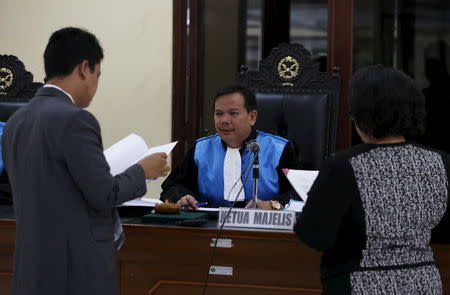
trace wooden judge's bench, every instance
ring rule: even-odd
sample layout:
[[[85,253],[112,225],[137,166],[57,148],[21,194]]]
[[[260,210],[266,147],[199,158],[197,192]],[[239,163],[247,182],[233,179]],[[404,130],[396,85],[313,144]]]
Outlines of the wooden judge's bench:
[[[206,294],[256,294],[260,295],[277,294],[298,294],[308,295],[321,293],[319,274],[320,253],[309,248],[301,243],[293,233],[255,230],[224,230],[215,253],[213,264],[217,274],[210,275]],[[213,240],[217,234],[217,228],[164,226],[133,224],[125,224],[126,242],[118,255],[120,295],[165,294],[201,294],[210,262]],[[15,221],[11,219],[3,219],[0,215],[0,295],[10,294],[11,284],[15,231]],[[434,253],[443,278],[445,294],[450,294],[450,245],[433,245]]]

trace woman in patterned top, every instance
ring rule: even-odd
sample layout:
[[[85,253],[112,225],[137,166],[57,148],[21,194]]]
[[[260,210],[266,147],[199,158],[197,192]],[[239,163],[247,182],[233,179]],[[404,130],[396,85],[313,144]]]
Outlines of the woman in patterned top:
[[[310,191],[308,200],[294,229],[300,239],[308,245],[323,252],[321,264],[321,277],[324,294],[442,294],[442,285],[439,273],[434,261],[432,249],[429,245],[433,228],[438,227],[448,228],[447,208],[449,191],[449,174],[450,162],[447,154],[415,144],[409,140],[423,133],[425,116],[425,99],[410,77],[403,73],[380,65],[363,68],[354,75],[351,82],[350,107],[352,119],[364,144],[358,145],[327,160]]]

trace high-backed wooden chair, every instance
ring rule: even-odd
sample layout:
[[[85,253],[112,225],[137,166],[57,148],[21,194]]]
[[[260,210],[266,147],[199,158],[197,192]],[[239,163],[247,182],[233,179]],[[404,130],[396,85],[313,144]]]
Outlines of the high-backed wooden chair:
[[[10,55],[0,55],[0,122],[7,122],[8,118],[16,111],[30,100],[31,100],[37,89],[41,87],[44,83],[33,82],[33,75],[25,69],[24,65],[16,56]],[[0,202],[11,202],[11,192],[8,180],[7,173],[2,173],[0,176]]]
[[[33,75],[25,69],[24,65],[16,56],[10,55],[0,55],[0,122],[6,122],[10,115],[16,111],[20,107],[29,101],[33,96],[38,88],[39,88],[44,84],[39,82],[33,82]]]
[[[310,54],[302,45],[284,43],[273,49],[268,57],[260,62],[258,71],[248,71],[244,65],[239,78],[241,83],[247,85],[255,92],[258,106],[258,115],[255,127],[259,130],[282,136],[292,141],[298,150],[300,163],[304,169],[318,170],[324,158],[325,159],[335,152],[337,122],[340,82],[339,69],[334,69],[332,73],[319,71],[319,63],[313,60]]]

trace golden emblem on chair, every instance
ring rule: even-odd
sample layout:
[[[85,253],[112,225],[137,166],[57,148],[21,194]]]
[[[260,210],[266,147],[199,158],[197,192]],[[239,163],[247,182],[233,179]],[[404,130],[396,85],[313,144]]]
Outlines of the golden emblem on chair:
[[[3,68],[0,68],[0,90],[5,91],[12,86],[14,80],[14,76],[12,71],[9,69],[5,67],[1,67]]]
[[[293,57],[288,55],[281,59],[277,67],[278,73],[281,78],[286,80],[290,80],[294,78],[298,75],[300,67],[300,65],[296,58]]]

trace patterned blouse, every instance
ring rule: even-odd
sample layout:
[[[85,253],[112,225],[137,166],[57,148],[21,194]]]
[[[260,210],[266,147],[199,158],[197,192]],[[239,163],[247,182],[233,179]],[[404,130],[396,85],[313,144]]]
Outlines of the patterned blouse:
[[[321,273],[324,294],[442,294],[442,286],[439,273],[435,265],[432,249],[429,245],[434,228],[441,242],[448,242],[447,232],[450,227],[447,214],[450,162],[447,154],[418,145],[406,142],[402,143],[377,145],[373,144],[363,144],[330,158],[320,172],[311,190],[302,214],[295,226],[295,231],[301,240],[311,247],[324,251],[322,256]]]

